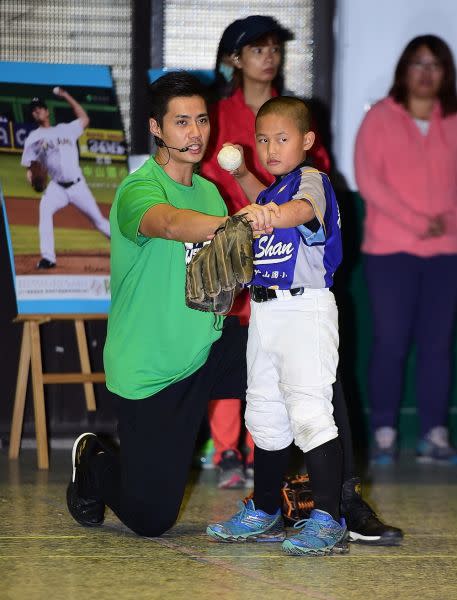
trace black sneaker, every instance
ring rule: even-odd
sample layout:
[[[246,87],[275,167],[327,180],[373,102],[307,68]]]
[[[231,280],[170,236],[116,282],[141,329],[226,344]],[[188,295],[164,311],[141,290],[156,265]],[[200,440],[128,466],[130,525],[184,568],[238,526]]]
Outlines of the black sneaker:
[[[100,501],[90,497],[88,478],[88,463],[91,457],[104,450],[94,433],[84,433],[78,437],[74,443],[72,453],[72,463],[73,467],[72,478],[67,488],[67,492],[66,496],[68,509],[73,518],[80,524],[84,526],[91,527],[102,525],[104,520],[105,504]]]
[[[218,487],[221,489],[237,489],[245,487],[245,478],[243,464],[234,450],[227,450],[222,453],[221,458],[218,464],[219,476]]]
[[[349,541],[373,545],[388,546],[398,545],[401,541],[403,537],[403,532],[398,528],[383,524],[372,509],[361,497],[361,485],[360,478],[354,477],[344,482],[342,488],[342,493],[341,512],[346,521],[349,534]]]
[[[36,268],[39,269],[50,269],[55,267],[56,265],[56,263],[49,260],[45,258],[41,258],[39,262],[37,263]]]

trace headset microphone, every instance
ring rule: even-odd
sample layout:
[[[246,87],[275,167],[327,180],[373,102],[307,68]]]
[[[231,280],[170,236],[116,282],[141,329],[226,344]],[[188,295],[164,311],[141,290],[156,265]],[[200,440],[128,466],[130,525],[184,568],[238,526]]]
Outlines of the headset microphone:
[[[178,148],[176,147],[169,146],[165,143],[163,139],[156,136],[155,137],[156,143],[158,147],[165,147],[168,149],[174,149],[182,153],[188,151],[189,147]]]

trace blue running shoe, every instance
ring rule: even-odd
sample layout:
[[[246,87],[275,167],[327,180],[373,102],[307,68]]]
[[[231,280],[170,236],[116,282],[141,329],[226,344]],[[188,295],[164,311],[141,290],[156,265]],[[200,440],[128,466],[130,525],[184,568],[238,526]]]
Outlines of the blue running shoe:
[[[249,499],[246,503],[239,502],[240,510],[228,520],[223,522],[212,524],[207,527],[206,533],[215,540],[222,542],[282,542],[286,537],[282,515],[280,508],[274,515],[270,515],[260,510],[256,510],[253,500]]]
[[[335,545],[346,537],[347,531],[346,525],[344,519],[341,520],[341,524],[335,521],[328,512],[315,509],[310,512],[310,518],[297,522],[294,527],[302,530],[292,537],[285,540],[282,545],[282,549],[287,553],[293,555],[319,556],[326,555],[331,553]]]

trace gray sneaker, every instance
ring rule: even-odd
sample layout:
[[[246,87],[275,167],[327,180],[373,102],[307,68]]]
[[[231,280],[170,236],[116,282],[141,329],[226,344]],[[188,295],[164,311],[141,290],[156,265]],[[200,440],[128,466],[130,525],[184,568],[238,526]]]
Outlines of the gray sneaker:
[[[245,487],[245,478],[242,461],[238,457],[237,453],[233,450],[227,450],[222,453],[221,458],[218,464],[219,474],[219,478],[218,487],[221,489],[237,489]]]
[[[446,427],[439,426],[431,429],[426,436],[419,441],[416,451],[416,461],[422,463],[437,463],[453,465],[457,465],[457,450],[449,443],[449,433]]]
[[[244,474],[245,472],[245,487],[249,488],[253,488],[254,486],[254,463],[247,463],[246,462]]]
[[[396,440],[397,434],[396,430],[390,427],[380,427],[374,431],[374,437],[370,452],[370,461],[372,465],[391,465],[395,463],[398,455],[398,449]]]

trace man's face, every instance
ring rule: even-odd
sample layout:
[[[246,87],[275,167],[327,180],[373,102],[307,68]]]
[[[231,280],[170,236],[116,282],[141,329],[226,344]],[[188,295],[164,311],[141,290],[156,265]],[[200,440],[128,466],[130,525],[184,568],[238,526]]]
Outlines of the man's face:
[[[314,142],[315,136],[313,132],[304,133],[299,130],[296,123],[291,117],[274,114],[268,114],[258,119],[256,125],[256,145],[259,158],[264,167],[272,174],[276,176],[280,176],[288,173],[306,159],[306,151],[310,149]]]
[[[31,114],[32,114],[33,119],[39,124],[41,124],[45,122],[49,117],[49,111],[46,107],[38,106],[33,109]]]
[[[190,97],[175,97],[168,102],[168,109],[163,119],[163,124],[161,128],[154,119],[150,119],[150,125],[151,133],[163,139],[166,145],[178,148],[189,147],[185,153],[169,148],[171,161],[196,164],[203,158],[209,139],[210,131],[209,119],[206,104],[203,98],[199,96]]]

